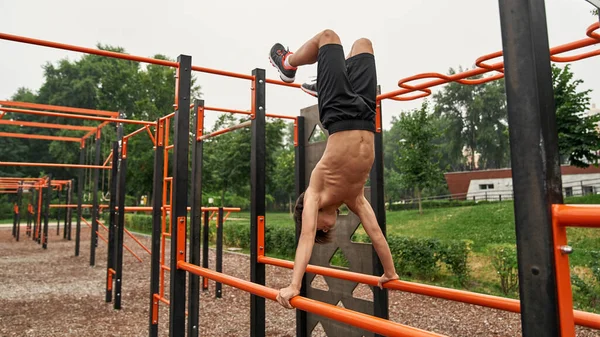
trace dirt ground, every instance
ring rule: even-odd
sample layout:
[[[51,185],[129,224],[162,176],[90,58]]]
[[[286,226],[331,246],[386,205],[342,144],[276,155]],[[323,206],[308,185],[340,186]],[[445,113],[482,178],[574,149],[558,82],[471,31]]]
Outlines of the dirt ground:
[[[129,238],[125,237],[125,243],[143,259],[142,264],[124,250],[124,262],[122,300],[122,311],[113,310],[112,303],[105,303],[106,253],[106,243],[98,241],[96,267],[89,267],[90,231],[83,227],[80,257],[74,257],[74,241],[65,241],[51,229],[47,251],[24,235],[19,243],[14,241],[9,227],[1,226],[0,233],[0,336],[38,336],[42,337],[63,336],[148,336],[148,331],[150,256]],[[390,292],[390,319],[396,322],[450,336],[520,336],[519,315],[506,312],[400,292]],[[210,290],[201,294],[200,336],[249,336],[249,295],[234,288],[223,286],[223,299],[214,299],[214,283],[210,282]],[[267,301],[266,313],[267,336],[295,336],[295,314],[293,310],[282,309],[276,302]],[[249,257],[240,254],[226,253],[224,257],[223,269],[225,273],[244,279],[249,279]],[[267,266],[267,287],[278,288],[286,286],[291,276],[291,270]],[[168,336],[168,308],[161,302],[159,321],[159,336]],[[600,336],[600,331],[578,328],[577,336],[583,337]],[[357,297],[367,295],[370,291],[366,286]],[[141,241],[149,247],[149,237],[140,237]],[[214,255],[211,250],[210,266],[214,269]],[[324,334],[317,329],[312,333],[317,337]]]

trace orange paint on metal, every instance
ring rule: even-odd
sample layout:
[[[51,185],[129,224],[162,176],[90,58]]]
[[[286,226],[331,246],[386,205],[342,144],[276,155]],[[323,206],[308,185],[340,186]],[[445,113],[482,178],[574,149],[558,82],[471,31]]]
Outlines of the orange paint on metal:
[[[113,275],[115,272],[112,268],[108,268],[107,286],[107,290],[112,291],[113,279]]]
[[[377,133],[381,133],[382,129],[381,124],[381,100],[378,100],[376,103],[376,114],[375,121],[376,131]]]
[[[122,119],[102,117],[90,116],[74,114],[51,112],[41,111],[20,109],[0,107],[0,111],[4,111],[9,112],[26,114],[43,116],[63,118],[67,118],[88,120],[105,122],[109,122],[131,124],[137,124],[142,125],[153,124],[154,122],[143,121]]]
[[[151,251],[142,243],[134,236],[131,232],[124,228],[125,233],[129,236],[143,249],[149,254],[151,255]]]
[[[142,127],[141,128],[136,130],[129,134],[124,136],[123,138],[126,139],[128,139],[138,134],[143,132],[148,129],[149,125],[146,125]]]
[[[387,320],[333,305],[298,296],[296,296],[289,302],[297,309],[309,312],[382,335],[389,336],[409,336],[413,337],[436,336],[441,336],[441,335],[403,325]],[[278,293],[278,290],[240,279],[224,274],[212,271],[180,260],[177,264],[179,269],[185,270],[196,275],[202,276],[213,280],[271,300],[275,301]]]
[[[157,324],[158,324],[158,313],[159,308],[158,303],[160,300],[160,296],[157,294],[153,294],[152,316],[152,324],[156,325]]]
[[[166,265],[162,265],[161,267],[163,270],[170,271],[171,269],[170,267]]]
[[[45,140],[56,141],[64,141],[79,142],[81,138],[70,137],[56,136],[44,135],[28,134],[18,133],[0,132],[0,137],[16,138],[31,139]]]
[[[25,127],[45,128],[52,129],[59,129],[81,131],[86,131],[95,130],[95,127],[80,126],[61,124],[43,123],[37,122],[33,122],[14,120],[0,120],[0,125],[15,125]]]
[[[113,150],[111,150],[106,160],[105,161],[102,165],[103,166],[107,166],[107,165],[112,158],[113,154]]]
[[[161,120],[158,124],[158,126],[156,130],[156,134],[157,133],[155,137],[157,146],[163,146],[164,140],[164,121]]]
[[[116,117],[120,114],[118,112],[99,110],[79,108],[62,106],[43,104],[13,101],[4,101],[0,100],[0,105],[14,107],[43,110],[84,114],[112,117]]]
[[[142,262],[142,259],[130,249],[127,245],[123,244],[123,247],[133,256],[140,262]],[[104,242],[108,244],[108,240],[102,236],[102,234],[97,231],[96,232],[96,233]],[[81,220],[90,228],[92,227],[91,224],[86,221],[85,218],[81,217]],[[99,223],[104,230],[108,232],[108,228],[106,228],[103,224],[98,221],[96,222]]]
[[[155,147],[156,145],[156,140],[153,135],[151,131],[150,130],[150,126],[148,125],[147,124],[146,128],[145,128],[151,140],[154,145]]]
[[[206,135],[204,135],[199,139],[203,140],[211,138],[225,133],[243,128],[248,127],[251,125],[251,121],[247,121],[230,127],[219,130]]]
[[[219,75],[223,76],[236,78],[249,80],[253,80],[255,78],[251,75],[248,75],[244,74],[231,72],[197,66],[193,66],[190,68],[194,71],[197,71],[205,73],[211,73],[209,74]]]
[[[294,121],[294,147],[297,147],[298,145],[298,122],[296,118]]]
[[[239,114],[247,115],[251,115],[251,112],[247,111],[234,109],[222,108],[206,106],[205,107],[204,109],[207,111],[212,111],[228,113]]]
[[[187,217],[185,216],[177,217],[177,261],[185,261],[186,241],[186,233],[187,225],[186,221]]]
[[[575,327],[573,309],[573,304],[570,271],[568,254],[561,253],[561,247],[567,246],[567,238],[566,227],[560,226],[557,218],[555,214],[558,210],[558,205],[553,205],[552,210],[553,216],[552,220],[553,246],[553,250],[555,261],[556,282],[557,288],[558,309],[559,313],[561,337],[575,337]]]
[[[170,150],[174,148],[174,145],[169,145],[165,147],[165,150]]]
[[[201,140],[203,135],[204,121],[204,116],[205,118],[204,112],[204,108],[205,107],[201,106],[198,108],[197,115],[197,123],[196,136],[196,140],[199,141]]]
[[[6,112],[0,111],[0,120],[4,117],[5,113]]]
[[[257,223],[258,229],[257,227],[258,242],[257,253],[259,257],[260,259],[260,257],[265,255],[265,217],[261,215],[257,217]]]
[[[596,227],[600,228],[600,206],[596,205],[556,205],[553,209],[554,215],[557,219],[560,226],[587,227]]]
[[[128,142],[126,138],[123,138],[122,143],[122,150],[121,148],[122,159],[126,159],[127,157],[127,146]]]
[[[16,166],[39,167],[51,167],[74,168],[81,168],[104,169],[112,169],[109,167],[91,165],[69,164],[47,163],[40,163],[18,162],[0,162],[0,166]]]

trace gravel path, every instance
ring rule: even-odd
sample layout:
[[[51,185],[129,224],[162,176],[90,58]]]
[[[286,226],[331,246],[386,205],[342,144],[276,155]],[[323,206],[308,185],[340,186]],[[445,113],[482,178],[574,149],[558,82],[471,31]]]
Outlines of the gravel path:
[[[123,290],[122,311],[113,310],[112,304],[104,302],[106,243],[99,241],[96,267],[89,267],[89,229],[82,228],[81,255],[74,258],[74,241],[64,241],[61,236],[49,235],[48,250],[43,250],[40,245],[26,238],[16,243],[12,237],[10,228],[0,228],[0,332],[0,336],[38,336],[42,337],[63,336],[147,336],[148,322],[150,256],[129,238],[125,237],[125,243],[144,260],[140,263],[125,251],[124,256]],[[390,292],[390,316],[393,321],[450,336],[520,336],[520,326],[519,315],[506,312],[400,292]],[[200,336],[249,336],[249,295],[239,290],[223,285],[223,299],[214,299],[214,283],[210,282],[209,291],[201,294]],[[267,336],[295,336],[295,314],[293,310],[283,309],[273,301],[266,301]],[[223,269],[225,273],[244,279],[249,279],[249,257],[241,254],[225,253]],[[273,288],[285,287],[291,276],[290,270],[267,266],[267,285]],[[168,336],[168,308],[161,303],[159,318],[159,336]],[[600,336],[600,331],[578,328],[578,337]],[[361,287],[356,293],[357,297],[369,296],[369,287]],[[317,328],[312,335],[323,336],[322,328]],[[214,256],[211,251],[210,267],[214,268]],[[139,237],[149,247],[148,237]],[[164,287],[168,293],[168,284]]]

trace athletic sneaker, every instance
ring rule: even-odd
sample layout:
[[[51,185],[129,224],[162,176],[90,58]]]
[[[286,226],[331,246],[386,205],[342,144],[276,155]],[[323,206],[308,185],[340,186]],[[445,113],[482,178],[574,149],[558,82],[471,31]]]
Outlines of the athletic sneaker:
[[[305,92],[315,97],[318,97],[317,85],[317,81],[316,78],[312,78],[310,82],[304,83],[301,85],[301,89]]]
[[[280,43],[276,43],[271,49],[269,58],[272,65],[278,69],[280,76],[281,80],[287,83],[293,83],[295,79],[295,76],[297,68],[293,67],[285,66],[285,59],[293,53],[288,50]]]

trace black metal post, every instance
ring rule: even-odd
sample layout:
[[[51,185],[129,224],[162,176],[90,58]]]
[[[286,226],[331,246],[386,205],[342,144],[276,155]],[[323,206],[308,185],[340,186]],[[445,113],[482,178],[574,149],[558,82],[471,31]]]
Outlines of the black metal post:
[[[204,123],[204,100],[195,100],[193,112],[194,113],[192,151],[191,157],[192,163],[191,184],[192,188],[191,195],[191,212],[190,217],[191,221],[190,234],[190,242],[189,263],[196,265],[200,265],[200,240],[201,226],[202,204],[202,172],[203,150],[203,143],[201,139]],[[199,283],[199,276],[190,273],[189,281],[188,326],[188,336],[197,337],[199,329],[199,302],[200,298]]]
[[[382,121],[382,101],[377,102],[376,124],[378,127],[374,136],[374,162],[370,174],[371,205],[374,211],[380,228],[384,236],[386,236],[386,221],[384,191],[384,174],[383,141],[383,130],[381,129]],[[372,287],[374,299],[374,316],[389,319],[389,315],[388,290],[377,287]],[[375,250],[373,248],[372,255],[373,275],[380,276],[384,273],[384,268]],[[378,92],[381,90],[378,86]]]
[[[16,223],[16,241],[18,242],[20,238],[20,226],[22,209],[21,208],[22,195],[23,191],[22,183],[20,183],[17,192],[17,202]]]
[[[93,169],[92,194],[92,199],[91,222],[92,228],[91,232],[90,253],[90,266],[95,266],[95,262],[96,256],[95,257],[96,248],[98,244],[98,238],[97,234],[98,228],[98,224],[97,220],[98,214],[98,194],[99,172],[98,168]],[[99,128],[96,132],[95,147],[95,152],[94,165],[96,166],[100,165],[101,147],[101,132]]]
[[[43,208],[45,204],[45,201],[46,197],[44,191],[45,191],[45,187],[40,186],[38,197],[40,200],[38,206],[38,222],[36,230],[36,235],[35,239],[39,245],[40,244],[42,243],[43,229],[43,217],[44,213]]]
[[[295,148],[295,196],[294,201],[298,198],[300,194],[304,192],[306,188],[306,184],[305,137],[305,121],[303,116],[297,116],[295,128],[295,137],[296,141]],[[296,310],[296,337],[308,337],[307,313],[301,310]],[[308,285],[306,281],[306,275],[304,275],[302,281],[300,293],[300,296],[307,297],[306,288]],[[297,247],[301,231],[301,226],[296,226],[296,233],[295,238]]]
[[[216,272],[222,272],[223,256],[223,207],[219,207],[218,210],[216,241]],[[222,298],[222,284],[217,281],[215,289],[215,298]]]
[[[36,234],[38,223],[38,219],[40,196],[40,192],[38,189],[34,189],[34,193],[33,197],[34,201],[33,210],[34,210],[32,228],[32,232],[31,236],[33,241],[37,241]]]
[[[18,213],[17,207],[18,209],[18,205],[15,198],[14,202],[13,203],[13,217],[12,236],[16,238],[17,217]]]
[[[57,223],[57,230],[56,234],[57,236],[60,235],[60,208],[58,208],[56,209]],[[60,205],[60,191],[61,190],[57,191],[57,204]]]
[[[203,226],[202,235],[203,239],[202,244],[202,268],[209,268],[209,220],[210,222],[209,215],[209,211],[203,211]],[[204,277],[202,279],[202,289],[207,291],[208,287],[208,279]]]
[[[186,258],[185,245],[178,247],[178,241],[186,242],[188,177],[189,145],[190,98],[191,88],[191,57],[186,55],[179,55],[178,60],[179,65],[178,72],[177,108],[174,118],[173,168],[171,218],[171,250],[170,293],[170,337],[185,337],[186,285],[187,271],[177,269],[177,262]]]
[[[117,195],[117,188],[119,157],[119,141],[114,141],[112,149],[112,165],[109,190],[110,195],[109,206],[108,240],[107,257],[107,278],[105,300],[107,302],[112,302],[112,292],[114,280],[112,272],[115,271],[115,251],[116,213],[115,209],[117,202],[116,203]]]
[[[46,195],[44,199],[44,223],[42,239],[42,248],[47,250],[48,238],[49,215],[50,211],[50,203],[52,192],[52,184],[51,186],[52,175],[48,173],[48,182],[47,186]]]
[[[158,317],[158,301],[154,296],[159,294],[160,278],[161,267],[160,264],[161,253],[162,217],[162,206],[164,163],[164,123],[160,119],[157,121],[156,144],[154,163],[153,188],[152,201],[152,224],[151,259],[150,299],[149,322],[149,337],[158,337],[158,320],[153,318]]]
[[[78,197],[76,227],[76,235],[75,252],[75,256],[79,256],[80,246],[81,223],[82,213],[82,206],[84,183],[84,177],[85,169],[80,167],[77,181],[78,187]],[[85,142],[82,140],[80,150],[80,165],[84,165],[85,159]]]
[[[258,225],[259,217],[265,218],[265,169],[266,147],[266,128],[265,111],[266,107],[265,86],[265,69],[255,69],[251,72],[254,77],[253,88],[253,108],[254,118],[251,124],[252,135],[251,136],[251,172],[250,176],[251,186],[251,244],[250,249],[251,259],[250,264],[251,272],[250,278],[253,283],[265,285],[265,265],[258,262],[258,249],[263,247],[258,247]],[[265,298],[251,294],[251,337],[265,337]]]
[[[26,234],[27,236],[31,236],[31,231],[32,219],[32,215],[30,211],[29,210],[29,205],[31,205],[29,202],[27,212],[27,221]]]
[[[122,283],[123,257],[124,227],[126,182],[127,168],[127,141],[125,138],[122,142],[119,170],[119,179],[117,185],[117,196],[118,210],[116,214],[117,224],[115,235],[115,247],[116,253],[114,257],[115,275],[114,309],[121,310],[122,291],[121,293]]]
[[[519,274],[522,333],[524,337],[537,336],[559,336],[560,327],[553,253],[554,244],[552,235],[551,204],[562,203],[562,187],[558,151],[558,147],[548,39],[544,0],[499,0],[505,71],[513,186]]]
[[[72,232],[72,209],[70,206],[67,210],[68,228],[67,239],[70,241],[72,238],[71,234]],[[69,184],[68,204],[72,206],[73,198],[73,193],[75,181],[76,180],[72,179],[71,180]]]
[[[63,235],[63,239],[67,239],[68,225],[68,212],[69,208],[68,205],[70,205],[70,200],[69,196],[70,190],[70,184],[66,184],[64,193],[65,199],[65,203],[67,206],[64,210],[64,214]]]

